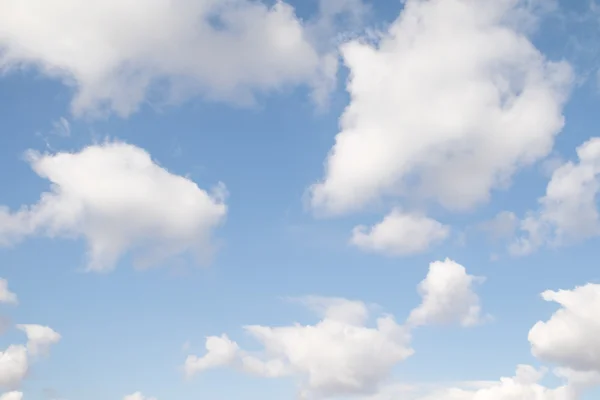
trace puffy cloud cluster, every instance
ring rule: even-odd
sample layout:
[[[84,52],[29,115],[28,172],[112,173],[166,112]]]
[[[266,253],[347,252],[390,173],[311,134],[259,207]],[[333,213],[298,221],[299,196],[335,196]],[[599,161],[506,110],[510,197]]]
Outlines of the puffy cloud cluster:
[[[184,365],[185,372],[189,376],[215,367],[232,367],[247,373],[268,378],[295,377],[301,382],[301,395],[305,398],[327,398],[350,395],[365,395],[377,392],[397,364],[413,354],[413,350],[410,346],[411,330],[416,325],[444,323],[458,323],[469,326],[480,318],[479,297],[473,292],[471,284],[476,279],[466,273],[464,267],[450,260],[432,263],[427,277],[419,286],[424,301],[413,312],[406,324],[398,324],[391,315],[381,315],[371,326],[369,309],[363,302],[337,298],[308,297],[302,301],[320,316],[321,320],[317,324],[304,326],[296,324],[282,327],[273,327],[256,325],[244,327],[247,333],[262,344],[263,354],[254,354],[243,350],[225,335],[206,339],[206,354],[202,356],[189,355]]]
[[[600,138],[592,138],[577,148],[578,162],[567,162],[555,169],[546,190],[546,194],[539,199],[539,209],[529,213],[520,223],[520,236],[510,246],[511,253],[519,255],[531,253],[544,245],[558,246],[595,236],[600,235],[600,216],[597,205],[597,197],[600,190]]]
[[[28,341],[26,345],[10,345],[4,350],[0,351],[0,387],[6,389],[16,389],[27,376],[30,370],[31,358],[41,354],[47,355],[51,346],[59,342],[61,338],[61,335],[49,327],[40,325],[30,324],[24,325],[17,325],[17,328],[25,333]],[[0,396],[0,400],[20,400],[22,397],[22,393],[18,391],[11,391]],[[9,303],[16,301],[16,294],[9,292],[12,295],[8,298],[12,301],[0,300],[0,302]],[[8,292],[6,280],[2,280],[4,283],[3,290]]]
[[[88,270],[107,271],[113,268],[121,255],[132,248],[142,252],[138,261],[141,266],[150,265],[189,251],[199,259],[209,257],[212,251],[211,232],[224,220],[227,210],[224,200],[226,193],[222,183],[211,193],[204,191],[189,179],[169,172],[154,162],[146,151],[132,145],[118,142],[108,142],[103,144],[89,146],[76,153],[63,152],[51,154],[30,153],[28,159],[34,171],[51,183],[50,191],[43,193],[37,203],[13,212],[0,207],[0,243],[9,244],[29,235],[44,235],[49,237],[86,238],[89,250]]]
[[[552,149],[555,137],[563,127],[562,110],[573,78],[569,64],[549,62],[527,38],[519,18],[526,10],[522,2],[511,0],[407,0],[400,16],[376,45],[353,41],[342,46],[342,54],[351,76],[347,88],[352,99],[340,120],[341,130],[327,159],[324,179],[310,188],[312,206],[318,211],[330,214],[341,214],[359,210],[382,199],[412,196],[418,199],[432,199],[450,210],[466,210],[487,200],[492,189],[505,186],[517,168],[531,164],[547,155]]]
[[[255,91],[278,91],[291,85],[305,84],[313,87],[320,100],[335,81],[337,60],[332,47],[321,45],[334,39],[321,36],[331,32],[339,14],[358,16],[364,5],[358,0],[324,1],[319,15],[306,23],[297,17],[292,6],[280,0],[271,5],[251,0],[145,0],[123,1],[118,0],[88,1],[83,7],[78,0],[61,0],[50,3],[43,0],[8,0],[0,3],[0,69],[34,67],[46,75],[61,79],[76,90],[72,108],[76,114],[106,110],[114,111],[124,116],[133,112],[145,101],[171,102],[196,94],[203,94],[209,98],[243,104],[252,103]]]
[[[562,307],[546,322],[541,321],[534,325],[529,334],[529,340],[531,344],[533,354],[539,358],[579,372],[594,372],[600,375],[600,321],[598,317],[600,313],[600,284],[588,284],[571,290],[547,291],[542,294],[544,300],[557,303]]]

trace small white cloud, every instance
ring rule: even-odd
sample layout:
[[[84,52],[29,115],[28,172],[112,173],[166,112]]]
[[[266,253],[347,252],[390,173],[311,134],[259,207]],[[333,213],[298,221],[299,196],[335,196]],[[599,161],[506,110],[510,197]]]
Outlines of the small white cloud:
[[[141,392],[136,392],[134,393],[123,397],[123,400],[157,400],[156,398],[152,397],[148,397],[144,396]]]
[[[427,277],[418,285],[418,290],[422,298],[422,303],[412,311],[408,319],[408,323],[414,326],[423,325],[459,323],[464,326],[471,326],[482,322],[481,308],[479,296],[474,291],[473,285],[482,281],[482,278],[469,275],[463,266],[449,259],[431,263]]]
[[[239,348],[237,344],[229,339],[226,334],[219,337],[214,336],[206,338],[206,348],[207,352],[204,356],[200,357],[193,355],[188,356],[185,362],[184,367],[185,374],[189,377],[209,369],[227,366],[231,366],[237,359],[239,355]]]
[[[39,355],[48,355],[51,346],[57,343],[61,340],[61,335],[49,327],[35,324],[20,324],[16,327],[25,333],[28,339],[27,346],[28,353],[34,356]]]
[[[9,244],[31,235],[42,235],[50,237],[86,238],[89,251],[89,271],[110,271],[125,252],[135,249],[140,253],[139,264],[143,266],[154,264],[181,253],[190,252],[199,259],[209,257],[212,252],[211,241],[211,232],[223,221],[227,211],[224,201],[226,190],[221,183],[212,195],[201,189],[191,180],[171,173],[155,163],[147,152],[135,146],[117,142],[108,142],[103,144],[90,146],[76,153],[37,154],[32,152],[28,158],[36,174],[52,182],[51,191],[42,194],[38,203],[30,206],[24,206],[16,212],[0,207],[0,243]]]
[[[352,233],[351,243],[361,249],[396,256],[401,256],[424,252],[432,246],[446,240],[450,233],[450,228],[428,217],[418,214],[404,213],[396,208],[380,222],[372,227],[360,226],[355,227]]]
[[[554,170],[544,196],[538,200],[540,206],[537,211],[529,213],[521,222],[520,227],[521,235],[510,245],[509,250],[513,255],[523,255],[531,253],[545,245],[557,246],[571,243],[595,236],[600,235],[600,217],[597,206],[597,197],[600,190],[600,138],[592,138],[577,148],[578,163],[568,162]]]
[[[18,300],[17,295],[9,290],[7,280],[0,278],[0,303],[11,304],[18,304]]]

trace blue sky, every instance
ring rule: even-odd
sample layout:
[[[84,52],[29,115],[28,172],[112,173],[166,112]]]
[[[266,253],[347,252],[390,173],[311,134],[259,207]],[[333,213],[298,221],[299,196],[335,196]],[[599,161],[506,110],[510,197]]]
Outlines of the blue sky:
[[[569,400],[597,398],[600,381],[600,277],[595,266],[600,228],[596,197],[600,187],[600,142],[594,140],[600,119],[597,53],[600,11],[594,2],[537,0],[430,0],[386,1],[336,0],[272,2],[199,0],[103,2],[0,0],[0,205],[0,297],[3,332],[0,338],[0,400],[67,400],[270,399],[457,400]]]

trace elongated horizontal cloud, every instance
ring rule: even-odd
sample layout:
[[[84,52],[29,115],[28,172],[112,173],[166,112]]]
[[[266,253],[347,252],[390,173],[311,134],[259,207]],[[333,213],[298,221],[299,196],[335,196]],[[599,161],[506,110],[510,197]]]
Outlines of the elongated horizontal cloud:
[[[157,398],[144,396],[141,392],[136,392],[134,393],[123,397],[123,400],[157,400],[155,399]]]
[[[207,338],[207,353],[204,357],[189,356],[185,365],[186,373],[191,374],[213,367],[231,366],[251,374],[268,378],[297,377],[302,382],[302,395],[323,397],[372,392],[389,374],[393,366],[411,355],[413,351],[409,346],[410,336],[408,330],[397,324],[391,316],[379,316],[373,328],[367,325],[368,310],[363,303],[349,300],[311,297],[306,299],[306,303],[324,317],[318,323],[306,326],[294,325],[281,327],[247,326],[246,331],[264,346],[264,354],[256,355],[240,350],[237,345],[225,336]]]
[[[447,239],[450,233],[450,228],[437,221],[420,214],[403,212],[396,208],[380,222],[370,228],[361,225],[354,228],[352,234],[351,243],[362,250],[381,253],[394,256],[401,256],[419,253],[426,251],[433,245],[437,244]]]
[[[310,296],[299,300],[321,318],[317,324],[304,326],[297,324],[279,327],[255,325],[245,327],[246,332],[262,345],[263,351],[256,353],[243,350],[226,335],[209,337],[206,341],[206,352],[203,356],[189,355],[185,361],[184,370],[188,377],[212,368],[225,367],[234,368],[249,374],[266,378],[295,377],[300,383],[300,397],[308,399],[317,398],[338,398],[346,396],[371,396],[382,390],[394,367],[412,355],[413,351],[410,345],[412,328],[422,325],[449,324],[454,323],[469,326],[480,321],[481,311],[479,300],[471,285],[478,279],[467,274],[465,268],[450,260],[431,264],[428,276],[419,287],[424,300],[411,314],[406,324],[398,324],[391,315],[381,315],[371,324],[370,311],[365,303],[346,299]]]
[[[312,208],[319,214],[336,215],[357,211],[387,198],[408,198],[412,201],[432,200],[451,210],[467,210],[487,201],[493,189],[506,187],[515,171],[548,155],[564,123],[562,112],[572,81],[572,72],[568,63],[548,61],[527,38],[522,22],[529,2],[510,0],[407,0],[401,14],[376,45],[354,40],[342,47],[342,54],[351,75],[347,87],[351,100],[340,120],[341,129],[326,160],[324,177],[309,189]]]
[[[539,209],[529,213],[520,223],[520,235],[512,244],[509,249],[511,253],[518,255],[528,254],[545,245],[559,246],[600,235],[600,215],[598,211],[597,200],[600,189],[600,138],[592,138],[577,148],[578,162],[567,162],[555,169],[549,182],[544,196],[539,199]]]
[[[21,400],[23,397],[23,393],[18,391],[12,391],[10,392],[5,393],[1,395],[0,396],[0,400]]]
[[[50,191],[42,194],[38,203],[13,212],[0,207],[0,243],[9,244],[31,235],[42,235],[50,237],[82,237],[87,240],[89,251],[88,270],[107,271],[113,268],[121,255],[129,250],[141,251],[140,265],[144,266],[163,261],[169,257],[189,252],[200,258],[209,257],[211,252],[211,233],[224,219],[227,209],[224,203],[225,188],[221,185],[211,194],[201,189],[190,179],[173,174],[156,164],[147,152],[132,145],[116,142],[108,142],[103,144],[90,146],[76,153],[30,154],[29,160],[34,171],[52,183]]]
[[[331,54],[332,46],[322,46],[330,41],[319,34],[330,31],[322,28],[334,23],[337,14],[352,14],[353,5],[362,5],[360,1],[334,2],[334,7],[322,7],[322,13],[306,23],[297,17],[292,6],[279,0],[270,6],[260,1],[242,0],[117,0],[87,1],[83,7],[79,0],[4,0],[0,4],[0,70],[33,66],[48,76],[59,78],[74,88],[75,92],[72,108],[75,114],[104,110],[115,111],[124,117],[136,110],[146,99],[171,102],[196,94],[202,94],[212,99],[229,101],[239,104],[252,103],[255,92],[280,90],[291,85],[304,84],[311,86],[318,92],[330,89],[337,70],[337,58]],[[311,27],[319,27],[318,33]]]

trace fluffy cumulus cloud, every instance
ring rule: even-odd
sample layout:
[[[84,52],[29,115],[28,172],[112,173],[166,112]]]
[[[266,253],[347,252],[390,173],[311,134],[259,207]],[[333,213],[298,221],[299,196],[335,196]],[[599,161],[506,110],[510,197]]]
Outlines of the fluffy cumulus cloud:
[[[563,127],[562,110],[572,82],[571,67],[563,62],[549,62],[524,35],[531,24],[525,22],[529,3],[515,0],[407,0],[402,13],[376,45],[353,40],[342,47],[342,55],[351,74],[347,88],[352,99],[340,120],[341,129],[326,161],[324,178],[310,188],[311,204],[317,213],[336,215],[356,211],[382,200],[393,198],[434,201],[451,210],[466,210],[488,200],[492,189],[505,187],[516,170],[539,160],[551,152],[555,137]]]
[[[510,247],[510,252],[517,255],[528,254],[545,245],[557,246],[571,243],[600,234],[600,219],[597,206],[597,196],[600,189],[600,138],[592,138],[577,148],[578,162],[567,162],[555,169],[547,186],[546,193],[539,201],[539,210],[530,213],[520,222],[520,235]]]
[[[571,290],[547,291],[542,294],[544,300],[557,303],[562,307],[546,322],[541,321],[534,325],[529,334],[532,352],[535,356],[546,361],[552,362],[575,371],[600,373],[600,302],[600,284],[588,284]]]
[[[470,275],[463,266],[449,259],[431,263],[426,278],[419,284],[418,290],[422,298],[422,303],[411,312],[408,321],[411,325],[432,325],[458,323],[464,326],[471,326],[482,322],[481,308],[479,296],[474,292],[474,285],[484,279]]]
[[[237,359],[239,352],[239,348],[237,344],[229,339],[226,334],[219,337],[215,336],[206,338],[205,348],[206,346],[206,353],[204,356],[200,357],[193,355],[188,356],[184,365],[184,370],[187,376],[190,377],[200,372],[210,369],[231,365]]]
[[[26,346],[18,345],[11,345],[5,350],[0,352],[0,387],[11,389],[18,387],[21,382],[26,376],[29,370],[29,364],[27,350]]]
[[[353,12],[353,4],[363,6],[359,0],[324,1],[332,5],[321,8],[322,14],[305,23],[297,17],[292,6],[279,0],[270,5],[259,1],[243,0],[119,0],[87,1],[84,6],[77,0],[64,0],[49,2],[42,0],[8,0],[0,3],[0,68],[11,69],[31,66],[50,76],[59,78],[76,89],[72,108],[76,114],[107,109],[125,116],[134,111],[146,99],[165,101],[173,101],[199,93],[213,99],[231,101],[240,104],[253,102],[253,92],[279,90],[289,85],[308,84],[321,93],[324,87],[330,87],[337,71],[337,59],[331,53],[332,47],[317,45],[326,42],[320,33],[329,32],[328,26],[336,21],[336,14]]]
[[[317,324],[304,326],[297,324],[280,327],[254,325],[245,327],[246,332],[262,345],[263,351],[259,353],[249,352],[241,348],[226,335],[210,337],[206,340],[206,353],[202,356],[189,355],[183,367],[188,377],[215,367],[231,367],[252,375],[268,378],[294,377],[301,382],[301,398],[337,398],[345,396],[378,396],[386,391],[385,383],[396,365],[412,355],[413,351],[410,345],[411,329],[419,325],[453,323],[469,326],[479,321],[481,310],[478,297],[471,286],[478,279],[467,274],[463,267],[451,260],[431,264],[429,274],[419,287],[424,300],[411,314],[406,324],[398,324],[391,315],[381,315],[372,323],[369,309],[365,303],[341,298],[329,298],[312,296],[301,299],[302,303],[316,313],[321,318]]]
[[[351,243],[361,249],[372,252],[377,252],[395,256],[409,255],[426,251],[431,246],[447,239],[450,233],[450,228],[432,219],[418,213],[405,213],[396,208],[380,222],[372,227],[360,226],[355,227],[352,234]]]
[[[37,325],[33,324],[20,324],[16,327],[25,333],[28,339],[27,346],[28,353],[34,356],[37,355],[47,355],[51,346],[57,343],[61,340],[61,335],[48,326]]]
[[[52,184],[50,191],[43,193],[37,203],[12,212],[5,208],[0,208],[0,243],[12,243],[26,236],[38,234],[53,237],[82,237],[86,239],[89,250],[88,270],[105,271],[112,269],[123,252],[134,249],[140,254],[139,265],[143,266],[162,261],[169,257],[189,252],[200,258],[209,257],[211,252],[211,233],[224,219],[227,209],[224,203],[225,190],[223,185],[218,186],[212,194],[201,189],[192,180],[171,173],[155,163],[147,152],[132,145],[116,142],[108,142],[103,144],[90,146],[76,153],[30,154],[29,160],[34,171]]]
[[[365,304],[355,301],[312,297],[304,301],[323,317],[316,325],[294,325],[281,327],[247,326],[246,331],[265,347],[261,355],[241,350],[225,336],[209,338],[207,342],[207,354],[201,358],[191,356],[194,363],[186,363],[186,367],[192,364],[192,371],[201,371],[207,368],[226,365],[237,368],[250,374],[270,378],[296,376],[302,383],[302,396],[309,398],[337,396],[372,392],[388,377],[394,365],[410,356],[413,352],[409,345],[410,335],[406,328],[396,323],[392,316],[380,316],[372,327],[368,325],[369,312]]]

